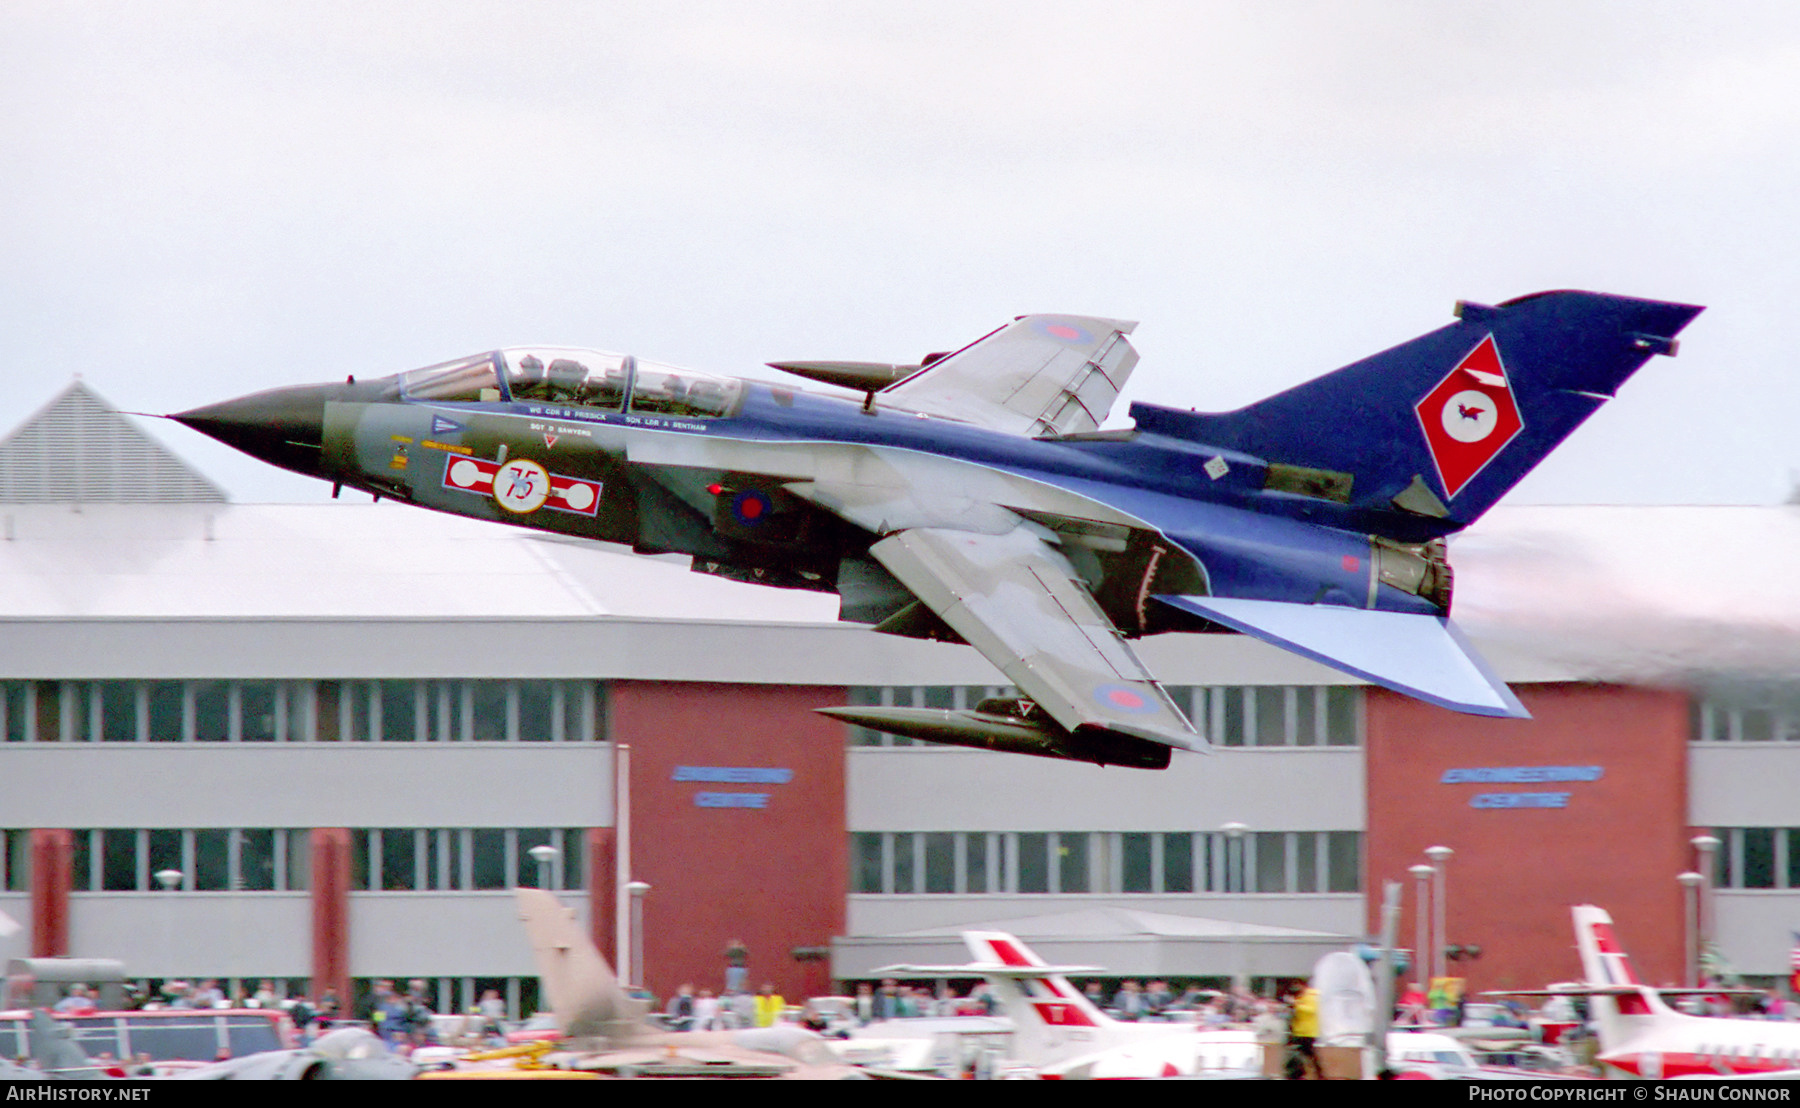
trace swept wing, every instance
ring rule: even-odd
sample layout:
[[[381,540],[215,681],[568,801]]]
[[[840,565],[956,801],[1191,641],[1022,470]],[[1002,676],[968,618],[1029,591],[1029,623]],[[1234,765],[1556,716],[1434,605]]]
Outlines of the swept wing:
[[[1135,321],[1064,315],[1027,315],[881,392],[882,399],[902,408],[1031,437],[1094,431],[1106,417],[1137,361],[1137,354],[1125,337],[1136,327]]]
[[[1169,746],[1197,750],[1203,741],[1131,650],[1043,529],[1024,521],[1002,535],[926,527],[897,532],[872,546],[870,553],[941,619],[1005,673],[1024,695],[1068,732],[1090,729],[1118,732]]]

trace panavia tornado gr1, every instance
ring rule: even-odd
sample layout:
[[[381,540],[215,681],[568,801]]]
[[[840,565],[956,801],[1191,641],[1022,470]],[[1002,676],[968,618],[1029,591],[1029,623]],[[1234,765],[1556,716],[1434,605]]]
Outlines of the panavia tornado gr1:
[[[774,368],[861,393],[861,400],[698,372],[611,352],[537,347],[496,350],[379,379],[277,389],[177,414],[172,418],[279,467],[423,507],[629,546],[642,554],[689,554],[694,571],[777,587],[837,592],[841,618],[891,634],[970,644],[1001,670],[1020,693],[965,711],[864,707],[825,710],[863,726],[938,742],[1107,764],[1166,768],[1172,751],[1206,744],[1127,643],[1158,632],[1230,630],[1249,634],[1382,686],[1461,712],[1521,718],[1528,714],[1450,622],[1452,580],[1444,540],[1476,520],[1653,355],[1670,355],[1698,306],[1561,290],[1490,305],[1459,303],[1455,323],[1234,412],[1206,414],[1134,402],[1131,429],[1099,429],[1136,363],[1131,322],[1075,315],[1024,315],[966,346],[910,365],[832,361],[769,362]]]

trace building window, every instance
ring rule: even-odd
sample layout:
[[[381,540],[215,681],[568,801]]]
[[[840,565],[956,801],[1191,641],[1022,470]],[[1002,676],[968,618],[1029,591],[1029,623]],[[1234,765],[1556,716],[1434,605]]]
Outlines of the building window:
[[[1800,742],[1800,683],[1739,681],[1707,687],[1696,694],[1690,714],[1691,740],[1698,742],[1781,743]]]
[[[1051,889],[1049,855],[1050,835],[1046,833],[1017,833],[1018,880],[1017,891],[1021,893],[1048,893]]]
[[[0,682],[0,742],[24,742],[33,737],[31,723],[35,699],[35,689],[29,682]]]
[[[1177,702],[1214,745],[1234,747],[1353,747],[1361,745],[1362,691],[1359,686],[1306,686],[1198,687],[1171,690]]]
[[[352,888],[359,891],[505,890],[517,886],[537,887],[540,883],[540,864],[529,852],[537,846],[551,846],[558,852],[546,863],[549,888],[560,890],[582,889],[585,884],[585,831],[578,829],[437,828],[431,829],[353,829],[352,834]]]
[[[24,892],[29,890],[30,831],[21,829],[0,830],[0,890],[11,892]]]
[[[851,863],[852,891],[856,893],[881,893],[887,891],[883,875],[883,850],[884,836],[879,833],[860,832],[851,834]]]
[[[1362,888],[1362,834],[1357,831],[1255,832],[1232,839],[1221,832],[1064,832],[855,832],[850,835],[852,891],[856,893],[999,894],[1154,894],[1235,893],[1272,894],[1359,893]]]
[[[589,742],[605,740],[605,687],[593,681],[507,680],[235,681],[221,680],[180,681],[0,682],[0,742],[60,741],[122,742],[481,741]]]
[[[933,832],[922,835],[924,860],[924,893],[947,894],[956,892],[956,835],[949,833]]]
[[[309,832],[301,829],[91,829],[74,831],[73,890],[80,892],[127,892],[164,891],[156,874],[168,871],[181,875],[171,891],[301,891],[308,888]]]

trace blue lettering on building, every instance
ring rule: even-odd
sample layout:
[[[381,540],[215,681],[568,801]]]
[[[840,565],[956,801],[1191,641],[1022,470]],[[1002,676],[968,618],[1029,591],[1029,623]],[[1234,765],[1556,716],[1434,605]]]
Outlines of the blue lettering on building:
[[[671,780],[678,782],[753,784],[787,784],[793,779],[793,770],[785,768],[763,767],[730,767],[676,766]]]
[[[1443,784],[1520,784],[1566,782],[1592,782],[1603,778],[1603,766],[1519,766],[1511,767],[1459,768],[1446,770],[1439,781]]]
[[[694,802],[697,807],[708,808],[729,808],[762,809],[766,808],[769,797],[767,793],[737,793],[701,792],[695,794]]]
[[[1473,796],[1470,801],[1470,807],[1481,809],[1556,808],[1565,808],[1571,794],[1566,792],[1544,793],[1487,793]]]

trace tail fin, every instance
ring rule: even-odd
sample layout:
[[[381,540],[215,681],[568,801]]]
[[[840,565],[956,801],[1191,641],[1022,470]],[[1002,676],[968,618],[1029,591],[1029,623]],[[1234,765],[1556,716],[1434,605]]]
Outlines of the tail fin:
[[[1458,322],[1237,411],[1201,415],[1139,403],[1130,410],[1140,430],[1242,451],[1296,473],[1313,472],[1347,494],[1351,508],[1445,519],[1452,529],[1472,523],[1581,424],[1653,355],[1676,353],[1675,336],[1703,309],[1686,305],[1575,291],[1537,293],[1493,306],[1458,304]]]
[[[39,1009],[31,1012],[27,1041],[33,1065],[44,1074],[64,1080],[90,1080],[105,1076],[74,1038],[71,1025],[52,1018],[46,1011]]]
[[[1043,1036],[1057,1029],[1080,1028],[1107,1035],[1123,1027],[1072,986],[1063,973],[1092,968],[1051,966],[1016,937],[1004,932],[963,932],[964,942],[1020,1034]],[[1084,1037],[1085,1049],[1092,1050],[1098,1040],[1092,1032]]]
[[[538,889],[520,888],[514,890],[519,910],[538,967],[543,994],[548,999],[560,1029],[571,1039],[587,1038],[628,1039],[644,1030],[645,1004],[628,996],[611,968],[577,922],[574,911],[563,906],[552,894]]]
[[[1655,992],[1640,981],[1614,935],[1610,914],[1595,905],[1579,905],[1571,908],[1585,984],[1613,988],[1635,988],[1637,992],[1612,995],[1593,995],[1589,998],[1603,1053],[1614,1051],[1646,1017],[1673,1014]]]

